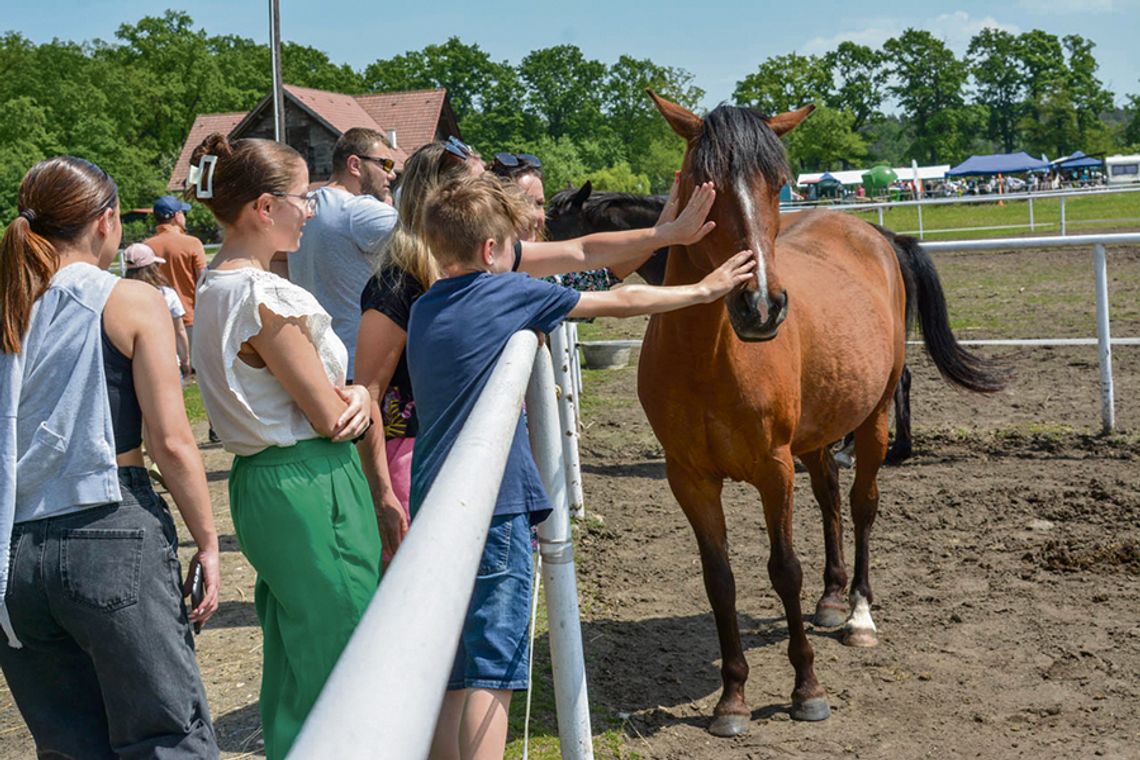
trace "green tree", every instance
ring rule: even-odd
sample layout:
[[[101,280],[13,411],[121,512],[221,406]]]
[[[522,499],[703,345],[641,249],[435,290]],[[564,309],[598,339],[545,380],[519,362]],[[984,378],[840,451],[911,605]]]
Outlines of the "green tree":
[[[354,70],[346,64],[333,64],[327,54],[314,48],[291,42],[283,42],[281,51],[282,79],[284,83],[334,92],[349,94],[362,94],[368,90],[364,76]],[[268,86],[262,96],[268,91]]]
[[[447,89],[450,102],[458,120],[462,121],[471,114],[483,110],[482,96],[493,89],[509,66],[495,62],[476,44],[467,45],[454,35],[442,44],[427,45],[422,51],[408,51],[389,59],[379,59],[365,68],[363,78],[367,88],[373,91],[397,91],[443,87]]]
[[[900,36],[887,40],[884,46],[895,81],[887,90],[897,98],[910,122],[915,136],[907,155],[925,162],[934,163],[954,157],[944,151],[963,142],[963,135],[945,133],[946,129],[959,129],[970,121],[967,114],[958,112],[965,108],[963,90],[968,74],[966,63],[958,59],[945,43],[926,31],[908,28]]]
[[[544,134],[536,142],[532,149],[543,161],[544,183],[548,197],[571,184],[580,185],[590,170],[583,161],[573,140],[565,136],[556,139]]]
[[[1021,113],[1026,86],[1026,74],[1019,58],[1017,38],[1009,32],[993,28],[985,28],[970,41],[967,55],[971,59],[970,72],[974,77],[977,93],[975,101],[988,109],[987,134],[994,142],[1000,144],[1006,153],[1013,152],[1018,142],[1017,128]]]
[[[27,170],[35,163],[55,151],[51,150],[54,141],[47,128],[48,115],[46,109],[38,106],[32,98],[24,96],[0,103],[0,226],[6,226],[16,217],[19,184]]]
[[[845,40],[834,50],[823,56],[824,64],[832,73],[835,88],[830,103],[833,107],[850,112],[853,116],[852,130],[859,132],[881,117],[881,107],[889,75],[882,52]]]
[[[1092,51],[1096,44],[1078,35],[1072,34],[1062,38],[1067,54],[1067,84],[1075,111],[1079,144],[1087,151],[1092,150],[1090,143],[1102,144],[1109,140],[1109,134],[1101,118],[1103,114],[1113,108],[1113,96],[1096,76],[1098,65]]]
[[[771,58],[762,63],[757,70],[737,83],[733,96],[734,101],[739,105],[749,106],[769,115],[774,115],[798,108],[809,103],[824,105],[829,103],[832,96],[832,77],[828,62],[815,55],[804,56],[794,53]]]
[[[795,172],[832,170],[863,165],[868,153],[866,140],[853,129],[854,115],[849,111],[837,110],[821,105],[813,111],[808,118],[787,136],[786,141],[789,154]]]
[[[551,137],[596,135],[605,128],[602,112],[602,88],[606,72],[606,66],[598,61],[586,58],[578,47],[573,45],[560,45],[533,51],[524,58],[519,67],[520,76],[526,86],[526,101],[530,109],[542,118]]]
[[[1124,145],[1129,146],[1133,150],[1140,150],[1140,94],[1132,94],[1128,96],[1128,105],[1127,109],[1130,113],[1130,118],[1125,126],[1121,136]]]
[[[651,188],[649,178],[643,174],[638,174],[633,171],[629,163],[623,160],[613,166],[591,172],[583,179],[590,181],[596,190],[642,194],[648,194]]]

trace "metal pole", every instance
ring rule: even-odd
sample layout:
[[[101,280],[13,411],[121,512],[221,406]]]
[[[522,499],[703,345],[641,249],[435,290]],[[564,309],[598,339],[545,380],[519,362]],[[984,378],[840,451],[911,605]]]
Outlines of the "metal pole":
[[[270,0],[269,4],[270,14],[270,29],[271,37],[270,41],[272,74],[274,121],[274,140],[280,142],[285,141],[286,137],[284,110],[284,96],[282,76],[280,48],[281,44],[280,31],[280,17],[279,0]]]
[[[1034,204],[1032,196],[1028,198],[1029,221],[1030,230],[1033,231],[1035,230],[1034,210]]]
[[[375,755],[396,758],[427,758],[486,537],[537,349],[537,335],[523,330],[510,339],[465,423],[378,590],[322,690],[288,757],[309,760],[337,760]]]
[[[551,656],[561,752],[563,760],[589,760],[593,757],[592,738],[573,553],[572,533],[568,506],[565,461],[551,359],[545,350],[540,349],[536,358],[526,396],[530,442],[553,512],[538,528],[539,548],[542,559],[542,580],[545,587]]]
[[[1062,195],[1060,198],[1060,235],[1062,236],[1066,235],[1066,198]]]
[[[568,344],[570,355],[570,364],[575,390],[574,399],[575,419],[580,425],[581,419],[581,396],[583,389],[579,348],[578,329],[578,324],[574,322],[566,322],[569,337]]]
[[[920,203],[917,207],[918,217],[918,235],[920,240],[924,239],[923,225],[922,206]]]
[[[1108,298],[1106,254],[1104,244],[1094,244],[1093,255],[1096,301],[1097,330],[1102,397],[1102,433],[1107,434],[1113,432],[1115,425],[1114,400]]]
[[[881,205],[878,209],[878,222],[880,227],[884,227],[884,215],[883,208]]]
[[[561,390],[559,402],[559,413],[563,434],[562,439],[566,464],[566,473],[569,497],[569,508],[571,516],[579,520],[585,517],[580,465],[578,428],[574,402],[575,390],[570,368],[571,361],[565,322],[549,336],[554,367],[555,382]]]

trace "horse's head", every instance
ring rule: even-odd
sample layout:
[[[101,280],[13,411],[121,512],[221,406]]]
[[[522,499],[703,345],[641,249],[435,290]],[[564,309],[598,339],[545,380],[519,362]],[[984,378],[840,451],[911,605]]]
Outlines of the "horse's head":
[[[569,240],[596,231],[587,227],[583,214],[584,205],[592,193],[592,183],[588,180],[582,187],[576,189],[571,185],[548,199],[546,213],[546,227],[549,240]]]
[[[694,266],[710,271],[739,250],[750,249],[757,255],[757,276],[744,287],[724,299],[731,323],[740,340],[762,341],[774,338],[788,311],[787,291],[781,286],[776,259],[775,240],[780,228],[779,193],[791,174],[780,137],[795,127],[815,108],[811,105],[773,117],[765,117],[751,109],[720,105],[703,119],[648,90],[650,96],[674,131],[688,142],[681,170],[680,201],[685,204],[698,183],[713,181],[718,195],[709,217],[718,223],[714,231],[687,249]]]

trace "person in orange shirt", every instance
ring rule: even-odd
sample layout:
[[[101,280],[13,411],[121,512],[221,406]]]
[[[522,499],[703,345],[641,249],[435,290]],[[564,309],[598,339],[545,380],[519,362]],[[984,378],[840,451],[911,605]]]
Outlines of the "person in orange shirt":
[[[185,212],[191,209],[190,205],[172,196],[164,196],[155,201],[153,211],[157,221],[156,234],[144,242],[154,251],[157,258],[166,262],[161,265],[162,273],[178,295],[185,310],[183,320],[189,343],[193,342],[194,309],[197,280],[207,265],[203,244],[196,238],[186,232]]]

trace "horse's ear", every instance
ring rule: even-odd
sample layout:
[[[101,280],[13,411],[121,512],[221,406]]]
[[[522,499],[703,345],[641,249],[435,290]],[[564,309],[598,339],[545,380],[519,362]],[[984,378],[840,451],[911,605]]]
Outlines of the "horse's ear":
[[[815,108],[814,104],[809,104],[799,109],[771,117],[767,121],[768,126],[774,131],[776,135],[781,137],[799,125]]]
[[[587,180],[584,184],[575,194],[572,199],[571,204],[574,207],[581,207],[592,193],[592,180]]]
[[[701,125],[701,119],[697,116],[683,107],[664,99],[659,96],[650,88],[646,88],[646,92],[674,131],[687,141],[692,141],[698,135]]]

